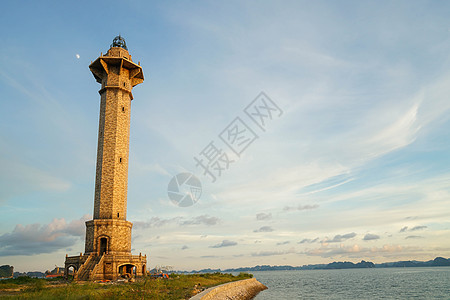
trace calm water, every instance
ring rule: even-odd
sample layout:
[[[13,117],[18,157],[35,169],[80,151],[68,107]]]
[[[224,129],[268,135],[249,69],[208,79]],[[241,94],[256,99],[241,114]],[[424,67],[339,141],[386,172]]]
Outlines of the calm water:
[[[450,267],[435,267],[431,268],[397,268],[363,269],[325,270],[275,271],[252,272],[257,279],[270,288],[256,296],[255,300],[292,299],[450,299]]]

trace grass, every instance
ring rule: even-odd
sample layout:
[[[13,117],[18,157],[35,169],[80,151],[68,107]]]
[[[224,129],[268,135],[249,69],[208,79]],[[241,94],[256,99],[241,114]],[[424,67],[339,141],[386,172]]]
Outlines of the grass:
[[[195,274],[191,275],[171,274],[169,279],[153,279],[148,277],[140,279],[133,283],[119,283],[115,284],[111,283],[105,284],[90,282],[85,283],[71,282],[67,282],[60,279],[40,279],[25,277],[0,281],[0,298],[13,299],[178,299],[188,299],[201,290],[195,287],[199,286],[205,288],[221,284],[238,280],[251,278],[252,274],[244,273],[234,276],[232,274],[216,273],[210,273],[208,274]]]

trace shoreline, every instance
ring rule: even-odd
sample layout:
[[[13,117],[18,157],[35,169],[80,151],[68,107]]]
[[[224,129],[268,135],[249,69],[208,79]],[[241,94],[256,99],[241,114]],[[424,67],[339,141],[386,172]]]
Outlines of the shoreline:
[[[239,299],[251,299],[257,295],[261,291],[268,289],[265,285],[261,283],[255,278],[251,278],[238,281],[227,283],[206,289],[206,290],[190,298],[189,300],[193,300],[226,299],[232,299],[236,297]]]

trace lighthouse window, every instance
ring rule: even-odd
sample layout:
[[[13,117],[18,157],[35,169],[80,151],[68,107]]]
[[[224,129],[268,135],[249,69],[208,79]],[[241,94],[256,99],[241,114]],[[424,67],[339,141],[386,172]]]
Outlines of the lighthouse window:
[[[117,213],[117,217],[119,218],[119,213]]]
[[[126,83],[125,82],[123,83],[124,87],[126,87]]]
[[[119,162],[122,163],[122,158],[119,158]]]
[[[122,112],[125,112],[125,108],[126,107],[122,106]]]

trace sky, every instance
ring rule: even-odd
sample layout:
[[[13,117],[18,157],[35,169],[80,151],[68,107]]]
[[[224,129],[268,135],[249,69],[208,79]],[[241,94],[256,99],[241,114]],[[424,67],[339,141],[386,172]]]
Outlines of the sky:
[[[133,89],[131,120],[127,219],[133,223],[132,252],[147,254],[148,266],[170,266],[177,270],[245,267],[265,264],[294,266],[341,261],[367,261],[430,260],[437,256],[450,257],[450,18],[450,2],[443,1],[26,1],[5,1],[0,12],[1,43],[0,52],[0,82],[2,115],[0,123],[0,264],[14,265],[16,271],[48,270],[64,264],[65,254],[76,255],[84,251],[85,221],[92,219],[99,110],[99,86],[87,66],[108,49],[117,34],[124,37],[133,60],[143,67],[145,81]],[[201,184],[201,195],[193,205],[181,207],[169,199],[168,184],[179,173],[191,173]],[[203,168],[196,161],[207,163],[214,153],[215,162]]]

